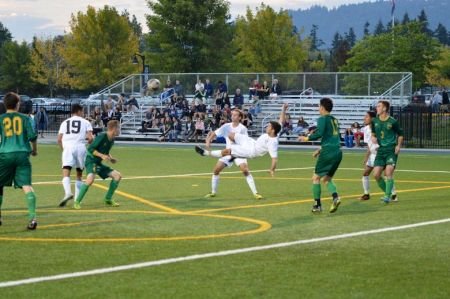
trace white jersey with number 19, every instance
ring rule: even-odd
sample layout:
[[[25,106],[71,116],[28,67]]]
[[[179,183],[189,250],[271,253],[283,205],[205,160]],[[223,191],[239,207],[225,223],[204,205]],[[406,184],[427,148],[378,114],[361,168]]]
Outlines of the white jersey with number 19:
[[[86,136],[87,132],[92,131],[92,126],[89,121],[81,117],[77,116],[73,116],[68,119],[62,122],[58,133],[63,135],[62,140],[63,148],[76,146],[80,144],[85,145],[86,143]]]

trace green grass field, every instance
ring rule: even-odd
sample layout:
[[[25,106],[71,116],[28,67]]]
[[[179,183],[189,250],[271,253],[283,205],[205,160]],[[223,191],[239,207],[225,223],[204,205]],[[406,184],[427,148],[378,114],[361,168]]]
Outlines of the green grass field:
[[[448,298],[450,290],[450,222],[360,235],[350,235],[346,238],[324,240],[319,238],[445,219],[450,219],[450,155],[402,152],[395,178],[400,202],[387,205],[380,203],[381,192],[372,179],[372,200],[360,202],[363,152],[344,152],[344,159],[335,179],[343,202],[335,214],[327,213],[330,202],[324,187],[324,213],[312,216],[311,182],[314,160],[311,156],[312,150],[280,150],[279,168],[274,179],[267,172],[271,159],[265,157],[249,161],[258,190],[267,199],[259,201],[254,199],[242,175],[235,166],[222,174],[217,198],[203,199],[210,189],[211,171],[217,160],[196,156],[192,146],[184,148],[115,146],[112,154],[120,160],[115,166],[124,177],[114,198],[122,205],[118,208],[105,207],[102,201],[108,181],[97,181],[85,197],[81,211],[56,207],[63,194],[60,172],[60,153],[56,145],[42,145],[38,157],[32,158],[35,190],[38,198],[38,231],[26,231],[27,216],[24,197],[21,191],[10,188],[5,189],[3,208],[3,224],[0,228],[0,286],[5,282],[101,269],[118,266],[302,240],[310,241],[292,246],[203,258],[87,276],[73,277],[0,288],[0,298],[251,298],[255,297],[274,298]]]

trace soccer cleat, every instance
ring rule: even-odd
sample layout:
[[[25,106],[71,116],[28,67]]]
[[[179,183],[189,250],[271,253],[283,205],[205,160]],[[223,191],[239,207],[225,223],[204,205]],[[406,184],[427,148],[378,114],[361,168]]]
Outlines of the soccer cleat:
[[[398,198],[397,194],[392,194],[391,197],[391,201],[394,202],[398,202]]]
[[[66,206],[66,205],[69,200],[73,199],[73,195],[67,195],[60,201],[59,206],[59,207],[63,207]]]
[[[203,149],[199,146],[195,146],[195,150],[199,155],[204,156],[205,154],[205,150]]]
[[[27,229],[30,230],[35,230],[37,227],[37,223],[36,219],[32,219],[27,226]]]
[[[81,206],[79,202],[75,201],[73,207],[73,208],[77,210],[81,209]]]
[[[260,200],[264,199],[264,198],[261,194],[257,193],[255,193],[254,196],[255,199]]]
[[[105,201],[105,205],[112,207],[118,207],[121,205],[113,200],[105,200],[104,203]]]
[[[361,199],[359,200],[366,201],[364,200],[369,200],[370,199],[370,195],[369,194],[365,194],[359,198]]]
[[[215,193],[212,192],[207,194],[203,197],[207,198],[211,198],[216,197],[216,193]]]
[[[337,198],[334,198],[331,206],[329,212],[332,213],[336,212],[341,202],[339,197],[335,197]]]
[[[392,200],[388,197],[382,197],[381,200],[382,201],[386,204],[389,204],[391,201]]]
[[[320,205],[313,205],[311,212],[315,214],[318,214],[322,212],[322,206]]]

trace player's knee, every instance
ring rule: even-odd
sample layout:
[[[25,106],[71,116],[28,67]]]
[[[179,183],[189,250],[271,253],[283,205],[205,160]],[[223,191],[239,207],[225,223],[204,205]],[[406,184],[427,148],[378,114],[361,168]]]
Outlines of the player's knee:
[[[91,186],[93,184],[94,180],[94,176],[93,174],[89,174],[86,179],[85,184],[89,186]]]
[[[320,176],[319,176],[315,174],[314,174],[312,178],[313,183],[318,184],[320,183]]]
[[[112,178],[116,181],[120,181],[122,177],[120,173],[121,172],[115,171],[112,173]]]

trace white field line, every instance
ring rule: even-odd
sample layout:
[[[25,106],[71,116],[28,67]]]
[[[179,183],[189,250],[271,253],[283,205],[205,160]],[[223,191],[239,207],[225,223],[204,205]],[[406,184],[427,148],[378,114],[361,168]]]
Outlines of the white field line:
[[[344,239],[362,236],[377,234],[386,232],[403,230],[431,225],[446,223],[450,222],[450,218],[432,221],[422,222],[412,224],[375,229],[324,237],[293,241],[289,242],[277,243],[261,246],[250,247],[238,249],[229,250],[172,258],[158,260],[118,266],[105,268],[101,268],[87,271],[68,273],[56,275],[37,277],[20,280],[0,282],[0,288],[12,287],[49,281],[61,280],[65,279],[89,276],[98,275],[135,269],[139,269],[176,263],[203,259],[217,257],[241,254],[251,252],[267,250],[305,244]]]
[[[125,177],[121,179],[123,180],[148,179],[172,178],[183,177],[199,176],[210,175],[213,173],[211,172],[206,172],[204,173],[200,173],[178,174],[171,175],[149,176],[135,176]],[[399,172],[422,173],[439,173],[450,174],[450,171],[436,170],[437,171],[429,170],[410,170],[398,169],[394,172]],[[314,167],[305,167],[301,168],[281,168],[276,170],[277,172],[284,171],[307,170],[314,169]],[[38,185],[57,184],[62,182],[59,180],[57,181],[52,181],[34,182],[33,185]],[[365,169],[359,168],[339,168],[339,170],[362,171]],[[223,174],[232,174],[241,173],[241,171],[224,171]],[[268,172],[268,170],[251,170],[252,173]],[[101,181],[101,179],[96,179],[96,181]]]

